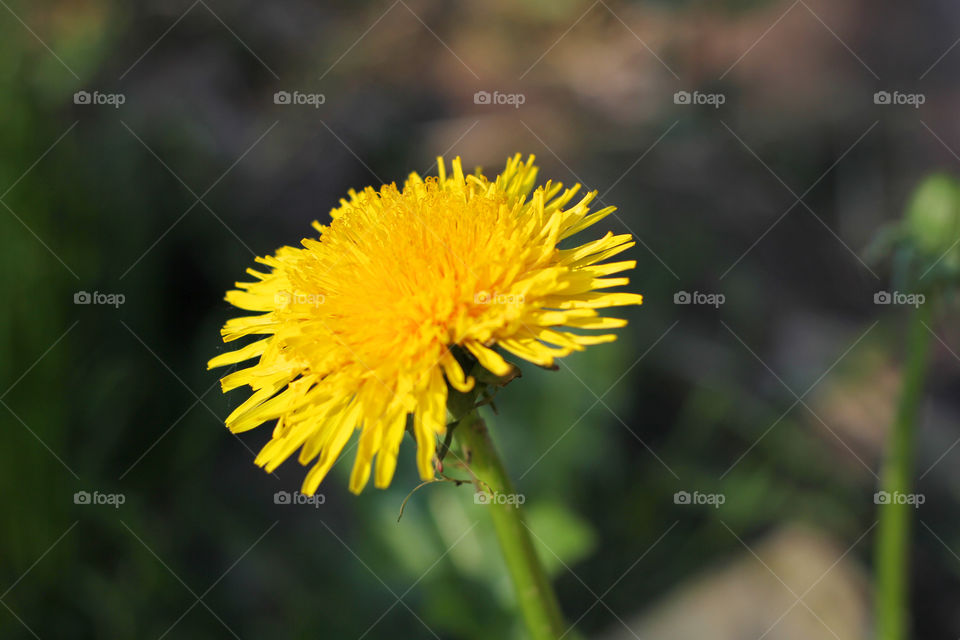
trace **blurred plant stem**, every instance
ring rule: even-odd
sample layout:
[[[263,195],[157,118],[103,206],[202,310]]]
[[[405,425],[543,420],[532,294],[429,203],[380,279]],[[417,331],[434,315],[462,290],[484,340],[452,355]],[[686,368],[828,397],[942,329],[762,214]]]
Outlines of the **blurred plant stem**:
[[[917,416],[928,365],[931,335],[927,327],[931,314],[932,301],[928,299],[912,311],[908,331],[907,360],[896,417],[888,436],[885,457],[881,475],[881,490],[888,493],[891,499],[885,504],[879,504],[879,527],[875,551],[877,572],[875,615],[877,638],[881,640],[903,640],[908,637],[909,619],[909,557],[911,518],[914,507],[904,501],[898,502],[897,495],[904,496],[911,493]]]
[[[492,494],[487,506],[490,512],[500,547],[514,586],[516,597],[530,636],[535,640],[555,640],[565,634],[566,630],[555,593],[537,554],[519,506],[511,501],[501,502],[496,499],[497,495],[514,496],[515,489],[493,444],[484,422],[473,409],[459,421],[454,432],[463,449],[464,457],[478,482],[477,490]]]

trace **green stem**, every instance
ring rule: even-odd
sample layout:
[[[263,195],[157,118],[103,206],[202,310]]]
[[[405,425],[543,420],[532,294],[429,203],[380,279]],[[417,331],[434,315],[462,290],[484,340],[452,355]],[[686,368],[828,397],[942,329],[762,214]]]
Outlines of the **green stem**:
[[[909,554],[911,521],[913,505],[892,500],[879,506],[879,524],[875,552],[877,579],[875,602],[877,640],[903,640],[908,637],[909,617]],[[889,433],[881,479],[881,490],[892,496],[910,494],[912,487],[913,465],[915,445],[915,425],[927,370],[931,335],[926,325],[930,319],[932,303],[928,301],[912,312],[909,326],[906,367],[895,421]]]
[[[516,592],[516,597],[530,636],[535,640],[555,640],[565,634],[566,630],[556,596],[535,550],[529,529],[525,525],[519,505],[491,500],[488,505],[500,547]],[[484,421],[472,410],[459,423],[454,432],[462,447],[471,471],[481,483],[477,490],[496,494],[515,495],[515,490],[491,440]]]

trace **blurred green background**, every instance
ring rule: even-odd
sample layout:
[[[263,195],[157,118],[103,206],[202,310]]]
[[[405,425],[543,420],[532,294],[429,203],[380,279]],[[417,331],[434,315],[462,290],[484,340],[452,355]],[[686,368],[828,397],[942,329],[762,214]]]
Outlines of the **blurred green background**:
[[[950,2],[821,1],[441,3],[436,1],[228,3],[3,0],[0,10],[0,289],[3,356],[0,360],[0,475],[7,525],[0,529],[0,635],[4,638],[500,638],[523,637],[487,516],[468,488],[437,483],[415,493],[398,524],[399,504],[417,483],[412,442],[405,442],[393,487],[355,497],[346,491],[349,459],[322,485],[320,506],[275,504],[275,492],[298,490],[304,471],[292,460],[270,476],[251,464],[270,427],[233,437],[221,421],[245,394],[222,395],[205,361],[223,350],[218,327],[233,314],[221,297],[255,257],[299,241],[349,188],[400,180],[444,154],[493,173],[516,151],[537,154],[542,177],[583,183],[620,211],[594,229],[635,233],[633,289],[646,297],[617,342],[568,358],[556,373],[525,366],[523,379],[502,391],[490,423],[518,487],[574,635],[608,638],[868,638],[876,471],[900,376],[904,309],[873,304],[875,292],[888,289],[888,266],[862,262],[863,249],[882,225],[899,217],[912,186],[932,170],[957,171],[960,9]],[[937,337],[917,463],[920,493],[912,558],[915,638],[960,637],[960,523],[957,519],[960,328],[944,313],[932,327]],[[720,307],[674,304],[682,291],[724,294]],[[123,305],[75,304],[78,292],[123,295]],[[477,91],[524,96],[520,106],[476,102]],[[682,491],[724,496],[718,508],[675,500]],[[923,105],[876,103],[881,91],[924,96]],[[323,104],[276,104],[281,92],[323,95]],[[95,501],[122,495],[123,504],[81,504],[83,490]],[[698,96],[722,95],[722,105],[694,104]]]

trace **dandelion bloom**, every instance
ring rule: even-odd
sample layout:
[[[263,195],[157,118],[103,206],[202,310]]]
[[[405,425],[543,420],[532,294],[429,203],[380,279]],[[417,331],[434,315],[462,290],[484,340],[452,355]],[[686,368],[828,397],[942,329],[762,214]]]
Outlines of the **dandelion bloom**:
[[[350,193],[331,213],[331,225],[313,224],[320,237],[301,240],[301,247],[282,247],[272,256],[256,259],[266,270],[247,269],[254,281],[238,283],[224,298],[235,307],[258,314],[229,319],[221,331],[225,343],[250,335],[265,336],[242,348],[211,359],[209,368],[256,360],[253,365],[222,378],[224,392],[249,384],[254,393],[225,419],[231,432],[242,432],[276,419],[272,438],[257,456],[256,463],[271,472],[298,449],[301,465],[316,460],[304,480],[303,493],[314,493],[355,430],[361,431],[349,488],[357,494],[364,488],[375,462],[375,486],[389,486],[409,417],[417,445],[417,464],[421,478],[432,479],[437,436],[445,434],[448,387],[468,392],[475,383],[458,360],[474,360],[497,377],[507,375],[513,368],[493,346],[542,367],[587,345],[614,341],[615,334],[583,334],[581,330],[608,330],[625,326],[625,320],[598,316],[596,309],[643,302],[639,294],[605,291],[628,283],[627,277],[606,277],[635,267],[635,261],[603,262],[634,245],[630,234],[609,234],[585,244],[561,249],[558,244],[613,212],[613,206],[591,213],[588,206],[597,192],[588,193],[567,209],[579,189],[553,182],[534,188],[538,170],[531,157],[524,163],[518,153],[492,182],[479,171],[466,177],[457,157],[448,176],[441,158],[437,177],[423,178],[413,172],[399,190],[395,184]]]

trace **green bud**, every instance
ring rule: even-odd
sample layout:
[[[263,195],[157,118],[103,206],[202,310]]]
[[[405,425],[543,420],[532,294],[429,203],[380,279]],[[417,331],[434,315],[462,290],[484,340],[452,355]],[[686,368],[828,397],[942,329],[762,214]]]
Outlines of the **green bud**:
[[[941,173],[932,175],[923,181],[914,192],[908,205],[905,220],[904,230],[906,238],[917,252],[925,260],[933,261],[942,258],[941,265],[951,269],[960,268],[960,243],[956,243],[960,235],[960,182],[951,175]]]

